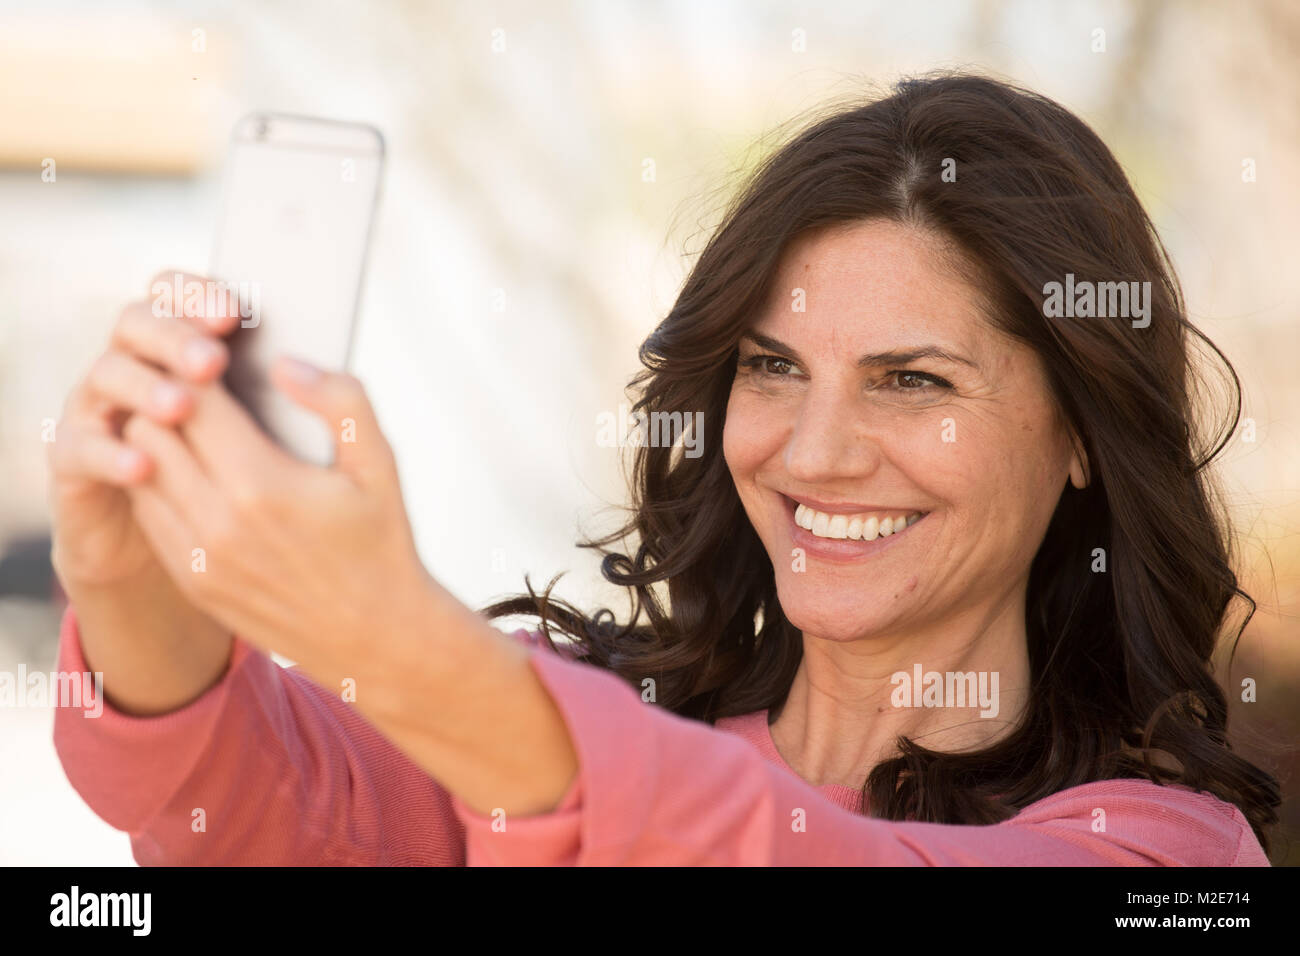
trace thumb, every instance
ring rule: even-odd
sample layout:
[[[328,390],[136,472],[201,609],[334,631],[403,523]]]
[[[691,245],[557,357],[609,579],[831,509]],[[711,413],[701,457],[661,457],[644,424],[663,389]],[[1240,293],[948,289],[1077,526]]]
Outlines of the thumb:
[[[304,361],[282,356],[271,368],[272,382],[296,403],[320,415],[326,422],[334,438],[336,467],[364,483],[384,480],[396,474],[392,451],[380,428],[372,406],[361,382],[352,375],[325,371]]]

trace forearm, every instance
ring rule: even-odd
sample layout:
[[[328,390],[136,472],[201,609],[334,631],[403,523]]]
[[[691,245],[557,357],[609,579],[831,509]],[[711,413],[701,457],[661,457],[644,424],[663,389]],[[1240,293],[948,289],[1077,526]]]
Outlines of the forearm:
[[[103,673],[105,698],[111,705],[127,714],[143,716],[169,712],[187,704],[220,679],[228,664],[233,640],[229,632],[188,603],[161,569],[155,568],[134,578],[107,586],[90,586],[64,581],[64,587],[76,609],[84,658],[91,671]]]
[[[357,704],[367,718],[417,764],[470,807],[481,812],[525,816],[554,810],[577,774],[577,756],[560,712],[529,664],[529,650],[503,634],[431,580],[428,587],[402,615],[403,625],[385,632],[407,635],[391,645],[382,674],[375,675],[371,692],[358,688]]]

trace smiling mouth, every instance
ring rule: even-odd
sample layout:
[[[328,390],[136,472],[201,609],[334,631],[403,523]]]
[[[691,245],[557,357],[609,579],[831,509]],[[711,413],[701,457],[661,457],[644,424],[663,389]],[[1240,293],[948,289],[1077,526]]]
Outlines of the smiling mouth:
[[[919,510],[893,509],[874,510],[851,513],[841,509],[834,512],[820,510],[783,495],[795,526],[814,538],[829,542],[834,541],[865,543],[898,535],[925,517],[929,512]]]
[[[796,524],[820,538],[872,541],[879,537],[885,537],[902,530],[924,517],[922,512],[902,513],[880,517],[875,514],[860,514],[856,515],[830,514],[815,510],[799,503],[795,511]]]

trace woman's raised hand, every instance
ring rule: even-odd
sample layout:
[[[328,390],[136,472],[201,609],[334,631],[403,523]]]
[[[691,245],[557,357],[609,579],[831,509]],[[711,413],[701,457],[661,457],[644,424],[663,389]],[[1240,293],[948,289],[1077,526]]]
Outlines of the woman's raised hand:
[[[394,648],[403,636],[428,627],[423,610],[433,584],[419,560],[401,494],[396,462],[359,380],[282,358],[273,369],[272,383],[300,405],[322,416],[335,436],[336,459],[330,468],[300,462],[273,442],[219,380],[193,389],[194,409],[177,425],[140,412],[129,417],[122,430],[125,443],[151,460],[150,476],[129,489],[136,520],[168,573],[187,599],[250,643],[291,657],[323,683],[358,676],[358,667],[391,665],[376,651]]]
[[[130,491],[153,478],[155,463],[122,438],[124,423],[133,417],[146,418],[175,429],[195,412],[195,390],[219,379],[229,359],[223,337],[239,323],[238,304],[206,314],[207,295],[190,300],[198,308],[173,307],[176,272],[158,275],[149,286],[154,297],[129,304],[119,316],[106,349],[70,393],[49,447],[52,561],[73,606],[81,654],[90,670],[102,673],[108,703],[135,716],[167,712],[187,704],[218,680],[227,667],[233,638],[226,628],[194,606],[169,576],[135,516]],[[189,283],[207,284],[197,277],[178,275],[182,290]]]
[[[53,526],[52,560],[68,594],[75,595],[80,588],[106,586],[147,575],[157,568],[156,559],[133,517],[126,489],[150,479],[153,463],[121,437],[125,420],[136,415],[172,428],[185,421],[195,408],[194,388],[217,380],[225,368],[229,354],[222,338],[239,323],[237,306],[223,314],[174,316],[169,297],[133,301],[121,311],[107,347],[71,392],[48,448]],[[172,284],[172,273],[163,273],[150,284]],[[204,281],[188,275],[183,281]]]
[[[86,663],[103,672],[109,702],[136,714],[166,713],[193,700],[226,672],[233,633],[256,647],[286,654],[323,687],[354,689],[346,699],[423,769],[482,813],[496,807],[526,815],[554,808],[576,773],[577,757],[558,709],[529,664],[529,651],[491,626],[432,579],[419,560],[400,489],[395,459],[361,384],[353,377],[283,359],[274,367],[272,384],[326,421],[335,437],[336,462],[326,469],[297,460],[271,441],[219,380],[229,358],[221,338],[239,322],[235,302],[226,315],[173,317],[149,301],[125,309],[108,350],[70,399],[51,457],[54,473],[55,555],[77,613]]]

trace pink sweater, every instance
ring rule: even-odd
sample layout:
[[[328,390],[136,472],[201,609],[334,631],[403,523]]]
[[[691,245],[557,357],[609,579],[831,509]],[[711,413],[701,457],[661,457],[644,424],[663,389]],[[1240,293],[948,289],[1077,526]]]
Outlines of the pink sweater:
[[[237,638],[228,671],[220,682],[180,711],[140,719],[108,707],[94,720],[70,706],[56,709],[54,742],[70,782],[104,821],[130,834],[135,859],[141,864],[542,865],[584,864],[865,865],[1127,865],[1268,866],[1268,860],[1239,809],[1208,794],[1126,778],[1077,786],[1045,798],[998,825],[974,826],[892,822],[861,816],[856,788],[809,785],[784,763],[773,745],[764,711],[721,721],[713,728],[644,703],[633,689],[608,673],[552,652],[525,630],[515,636],[535,644],[531,665],[561,710],[579,757],[579,775],[557,809],[543,815],[497,820],[470,810],[402,754],[340,698]],[[86,672],[74,613],[69,607],[60,633],[59,671]]]

